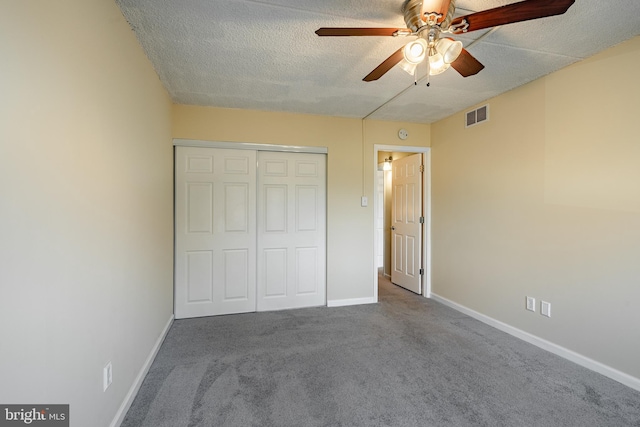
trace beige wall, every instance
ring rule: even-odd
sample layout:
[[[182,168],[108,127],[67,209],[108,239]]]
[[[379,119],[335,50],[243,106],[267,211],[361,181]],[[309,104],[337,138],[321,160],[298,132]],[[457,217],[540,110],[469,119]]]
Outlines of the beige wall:
[[[465,130],[462,112],[432,126],[433,240],[433,292],[450,300],[640,379],[640,316],[637,304],[640,299],[640,148],[637,128],[640,94],[637,78],[640,67],[640,38],[637,37],[612,49],[489,101],[490,121]],[[540,316],[540,299],[552,303],[552,318]],[[526,295],[537,298],[537,314],[525,310]]]
[[[364,121],[364,152],[362,143],[363,126],[361,120],[320,116],[175,105],[173,111],[173,138],[304,146],[328,147],[328,167],[327,268],[327,300],[332,301],[373,298],[374,268],[374,255],[373,242],[374,234],[373,187],[375,180],[374,168],[377,160],[374,156],[373,144],[417,146],[429,146],[430,126],[421,124],[371,121]],[[398,139],[397,132],[402,126],[409,131],[409,139],[402,141]],[[360,206],[362,194],[369,198],[369,206],[365,208]]]
[[[107,426],[112,421],[172,312],[172,173],[171,104],[164,89],[115,3],[110,0],[76,0],[54,1],[20,0],[0,3],[0,94],[0,338],[0,402],[21,404],[64,403],[71,404],[71,426]],[[102,387],[102,370],[108,361],[113,363],[113,385],[104,393]]]

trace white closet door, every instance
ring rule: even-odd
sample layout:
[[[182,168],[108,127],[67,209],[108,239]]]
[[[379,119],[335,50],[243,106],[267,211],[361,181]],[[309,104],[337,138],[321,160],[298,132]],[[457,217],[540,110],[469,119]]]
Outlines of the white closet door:
[[[256,267],[256,151],[189,147],[176,147],[175,196],[175,318],[194,317],[255,311]]]
[[[271,152],[258,152],[258,244],[257,309],[261,311],[326,305],[326,156],[320,154]]]

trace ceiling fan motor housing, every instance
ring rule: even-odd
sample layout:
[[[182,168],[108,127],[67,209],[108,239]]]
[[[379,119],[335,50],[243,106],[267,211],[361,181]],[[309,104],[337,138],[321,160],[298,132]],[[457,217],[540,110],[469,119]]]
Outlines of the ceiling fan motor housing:
[[[425,25],[421,15],[422,11],[422,0],[407,0],[403,5],[402,10],[404,14],[404,18],[407,28],[411,29],[414,33],[418,31],[421,27]]]
[[[424,17],[423,14],[423,0],[407,0],[403,3],[402,10],[404,17],[405,23],[412,32],[417,33],[426,26],[431,28],[436,27],[442,30],[446,30],[448,28],[453,16],[455,9],[455,0],[450,0],[447,11],[424,11]]]

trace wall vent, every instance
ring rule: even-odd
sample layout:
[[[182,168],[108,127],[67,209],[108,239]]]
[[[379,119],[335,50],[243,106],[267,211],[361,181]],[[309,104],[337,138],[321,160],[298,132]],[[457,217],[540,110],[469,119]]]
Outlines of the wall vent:
[[[467,112],[465,116],[465,127],[470,127],[488,120],[489,118],[489,106],[488,104],[471,111]]]

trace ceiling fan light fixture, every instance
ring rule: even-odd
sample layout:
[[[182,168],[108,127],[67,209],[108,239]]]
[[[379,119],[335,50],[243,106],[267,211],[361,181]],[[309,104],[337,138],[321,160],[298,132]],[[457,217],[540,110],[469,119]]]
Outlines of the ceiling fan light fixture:
[[[425,40],[420,38],[414,41],[410,42],[406,44],[403,50],[404,58],[407,62],[414,64],[418,64],[424,60],[426,56],[428,45]]]
[[[462,42],[454,40],[450,38],[442,38],[437,42],[436,47],[437,52],[441,54],[445,64],[450,64],[454,62],[458,57],[462,51],[463,47]]]
[[[446,38],[440,39],[441,34],[458,34],[493,28],[475,40],[476,42],[500,26],[520,22],[564,14],[575,2],[575,0],[520,0],[504,5],[456,17],[456,0],[403,0],[401,8],[407,28],[374,28],[324,27],[317,30],[316,35],[329,37],[342,36],[418,36],[418,40],[409,43],[399,48],[365,77],[364,81],[369,82],[377,80],[395,66],[404,61],[403,67],[415,75],[416,68],[408,64],[419,64],[426,56],[430,57],[426,62],[427,76],[441,73],[451,65],[463,77],[470,77],[484,69],[484,65],[463,48],[462,43]],[[442,61],[436,56],[434,50],[442,57]]]

